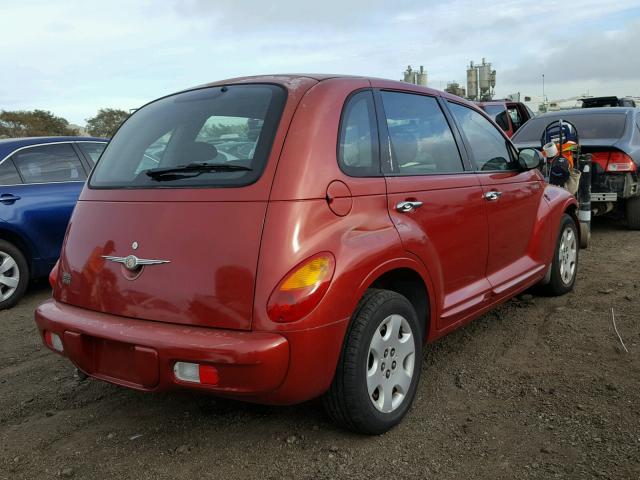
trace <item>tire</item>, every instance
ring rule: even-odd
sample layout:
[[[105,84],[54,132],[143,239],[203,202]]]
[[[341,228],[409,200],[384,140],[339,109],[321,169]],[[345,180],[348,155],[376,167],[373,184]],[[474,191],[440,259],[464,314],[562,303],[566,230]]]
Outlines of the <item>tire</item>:
[[[410,302],[403,296],[395,292],[385,290],[369,289],[362,298],[352,318],[344,343],[340,358],[332,384],[323,397],[323,402],[328,415],[340,426],[356,432],[373,435],[382,434],[399,423],[412,405],[419,380],[421,367],[423,338],[415,310]],[[372,388],[377,382],[379,387]]]
[[[637,196],[627,199],[626,204],[626,217],[627,223],[629,228],[635,230],[640,230],[640,197]]]
[[[571,216],[564,214],[561,220],[559,233],[554,252],[549,283],[543,286],[544,292],[552,296],[558,296],[566,294],[573,289],[577,275],[578,261],[578,232],[576,224]]]
[[[25,292],[29,282],[29,271],[27,262],[21,251],[13,244],[4,240],[0,240],[0,310],[11,308],[21,299]]]

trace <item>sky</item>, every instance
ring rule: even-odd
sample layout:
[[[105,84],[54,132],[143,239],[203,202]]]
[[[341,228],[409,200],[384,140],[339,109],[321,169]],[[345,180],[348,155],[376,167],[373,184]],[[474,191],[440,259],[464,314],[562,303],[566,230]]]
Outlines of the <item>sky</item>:
[[[542,73],[545,77],[545,94],[551,99],[563,99],[587,93],[594,95],[640,96],[640,0],[527,1],[511,0],[480,1],[332,0],[304,3],[299,0],[144,0],[138,1],[46,0],[0,0],[0,50],[3,62],[0,72],[0,110],[46,109],[80,126],[100,108],[133,109],[161,96],[198,84],[243,75],[302,72],[352,74],[399,79],[407,65],[426,67],[430,87],[444,89],[448,81],[466,82],[466,68],[470,60],[480,62],[484,56],[497,71],[496,97],[518,92],[524,95],[542,96]]]

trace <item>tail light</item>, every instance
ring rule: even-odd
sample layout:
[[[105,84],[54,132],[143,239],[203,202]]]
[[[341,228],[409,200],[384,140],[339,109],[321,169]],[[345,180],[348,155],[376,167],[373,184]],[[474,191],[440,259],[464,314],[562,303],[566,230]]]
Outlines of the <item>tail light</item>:
[[[59,269],[59,259],[55,264],[50,273],[48,279],[49,279],[49,283],[52,289],[56,287],[55,286],[57,280]]]
[[[606,170],[610,172],[631,172],[636,171],[636,166],[632,158],[622,152],[611,152],[607,166]]]
[[[596,163],[602,167],[602,170],[606,170],[608,161],[609,159],[609,152],[595,152],[591,154],[592,158],[592,163]]]
[[[633,172],[637,170],[637,168],[632,158],[622,152],[616,151],[612,151],[610,152],[596,152],[592,153],[592,162],[600,165],[602,169],[608,172]]]
[[[288,274],[284,278],[272,293],[267,306],[267,312],[272,321],[279,322],[290,322],[298,320],[312,311],[318,304],[328,289],[335,269],[335,259],[331,253],[325,252],[309,258],[297,266]]]

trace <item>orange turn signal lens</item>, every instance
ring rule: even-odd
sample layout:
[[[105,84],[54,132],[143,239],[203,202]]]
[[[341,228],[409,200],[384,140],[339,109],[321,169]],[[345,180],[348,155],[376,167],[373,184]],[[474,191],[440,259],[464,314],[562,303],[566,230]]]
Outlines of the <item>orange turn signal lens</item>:
[[[335,269],[335,260],[332,254],[327,251],[307,259],[292,270],[280,283],[272,293],[268,303],[267,310],[269,317],[276,322],[289,322],[298,320],[312,311],[318,304],[327,291]]]
[[[323,256],[308,261],[287,276],[280,287],[280,290],[286,291],[310,287],[324,281],[326,277],[332,274],[333,257]]]

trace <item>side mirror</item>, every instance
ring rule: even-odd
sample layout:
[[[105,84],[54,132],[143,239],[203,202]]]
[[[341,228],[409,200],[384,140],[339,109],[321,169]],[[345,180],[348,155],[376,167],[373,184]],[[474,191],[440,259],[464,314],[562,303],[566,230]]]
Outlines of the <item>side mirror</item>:
[[[523,171],[531,170],[539,167],[544,160],[543,156],[538,150],[531,148],[525,148],[520,151],[518,157],[518,161],[519,165]]]

